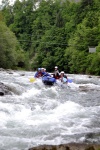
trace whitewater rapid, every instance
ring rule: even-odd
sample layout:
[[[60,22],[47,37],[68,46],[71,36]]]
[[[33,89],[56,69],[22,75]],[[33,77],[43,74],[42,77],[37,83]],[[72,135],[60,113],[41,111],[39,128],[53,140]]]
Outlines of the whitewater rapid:
[[[31,147],[44,144],[49,144],[53,145],[57,144],[74,142],[79,143],[100,143],[100,78],[92,75],[90,79],[88,75],[79,75],[69,74],[68,77],[73,80],[73,83],[69,83],[68,86],[61,87],[57,85],[50,87],[44,85],[39,79],[34,82],[30,82],[30,78],[33,77],[35,72],[19,71],[11,71],[10,73],[6,71],[0,71],[0,82],[4,83],[9,89],[12,93],[12,95],[6,95],[0,97],[0,146],[2,150],[27,150]]]

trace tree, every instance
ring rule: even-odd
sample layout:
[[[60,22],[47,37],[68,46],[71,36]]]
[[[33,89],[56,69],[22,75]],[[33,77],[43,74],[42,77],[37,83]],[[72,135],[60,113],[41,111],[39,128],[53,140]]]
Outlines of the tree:
[[[22,57],[24,57],[24,54],[22,52],[22,50],[21,50],[17,40],[14,34],[15,33],[12,33],[6,25],[1,20],[0,22],[0,67],[6,68],[10,68],[15,69],[13,68],[17,67],[18,63],[18,61],[23,61]],[[20,60],[19,58],[20,55]]]

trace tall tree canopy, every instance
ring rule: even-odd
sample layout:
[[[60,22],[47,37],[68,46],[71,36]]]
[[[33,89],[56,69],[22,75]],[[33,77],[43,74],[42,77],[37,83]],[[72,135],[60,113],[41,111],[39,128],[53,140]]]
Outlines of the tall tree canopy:
[[[15,34],[19,42],[22,49],[29,54],[29,59],[32,69],[39,67],[46,67],[49,72],[53,70],[54,65],[58,65],[60,70],[64,70],[69,73],[88,73],[100,75],[99,63],[100,53],[99,49],[100,47],[100,4],[99,0],[81,0],[77,2],[70,0],[63,0],[65,1],[57,0],[40,0],[42,1],[36,0],[21,0],[23,1],[16,0],[13,6],[11,6],[8,4],[4,5],[2,11],[5,21],[7,25]],[[89,46],[93,46],[96,47],[96,53],[90,54],[89,51]],[[28,55],[27,58],[28,60]],[[94,69],[93,67],[94,64]]]
[[[22,51],[18,42],[15,36],[5,24],[5,23],[0,20],[0,67],[7,68],[5,69],[10,68],[12,68],[13,69],[17,67],[19,62],[22,61],[24,62],[24,58],[25,59],[23,51]]]

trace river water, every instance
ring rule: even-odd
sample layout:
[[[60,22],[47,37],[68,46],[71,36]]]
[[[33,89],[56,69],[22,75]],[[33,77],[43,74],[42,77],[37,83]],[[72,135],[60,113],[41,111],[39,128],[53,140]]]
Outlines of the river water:
[[[12,91],[12,95],[1,96],[0,99],[0,150],[28,150],[28,148],[44,144],[51,144],[53,145],[57,144],[61,144],[73,142],[80,143],[100,143],[100,78],[93,76],[90,79],[88,75],[79,75],[69,74],[68,77],[73,80],[73,83],[69,83],[68,86],[63,87],[58,85],[50,87],[45,86],[40,80],[36,80],[34,83],[30,82],[30,78],[34,75],[35,72],[18,71],[12,71],[12,74],[5,71],[0,71],[0,82],[2,82],[9,87],[10,91]]]

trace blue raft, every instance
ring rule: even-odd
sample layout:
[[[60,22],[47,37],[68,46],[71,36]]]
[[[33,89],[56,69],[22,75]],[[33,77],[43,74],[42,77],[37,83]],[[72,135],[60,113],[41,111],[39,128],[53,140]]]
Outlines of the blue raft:
[[[54,85],[54,84],[56,81],[56,79],[52,77],[48,76],[43,76],[42,78],[42,82],[46,85]]]

